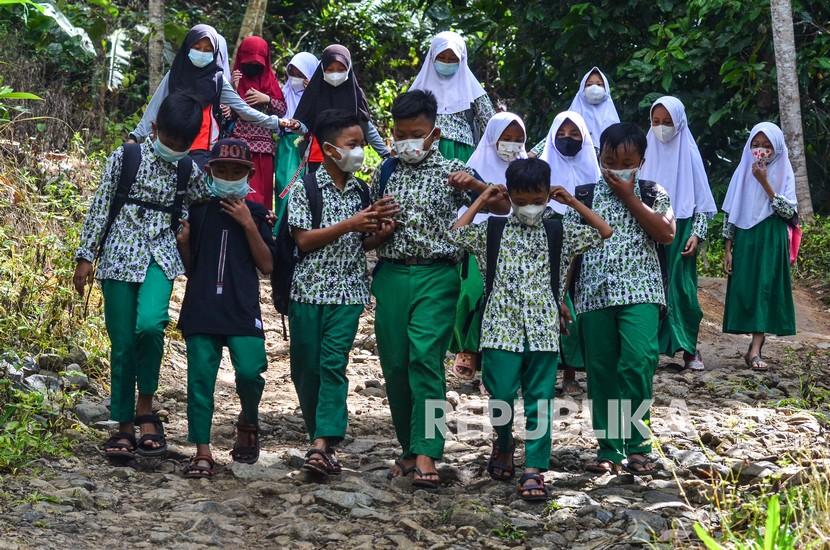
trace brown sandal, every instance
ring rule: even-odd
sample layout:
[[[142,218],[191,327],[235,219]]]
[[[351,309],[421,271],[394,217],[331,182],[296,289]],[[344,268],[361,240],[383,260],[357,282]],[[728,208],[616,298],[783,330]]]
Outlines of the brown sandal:
[[[603,474],[609,473],[616,475],[620,473],[620,465],[616,464],[610,460],[606,459],[602,459],[588,464],[585,466],[585,470],[592,473]]]
[[[249,425],[238,423],[236,424],[237,434],[237,440],[232,451],[230,453],[234,461],[240,463],[253,464],[258,461],[260,450],[259,434],[257,425]],[[244,446],[239,443],[239,437],[240,433],[253,434],[254,445],[250,446]]]
[[[212,478],[215,474],[215,462],[211,456],[197,454],[196,456],[192,457],[183,474],[185,478],[193,479]],[[202,462],[207,462],[209,466],[204,466],[199,463]]]
[[[301,469],[315,475],[327,477],[331,475],[335,475],[339,472],[331,460],[332,456],[323,450],[315,448],[310,448],[305,455],[305,462]]]
[[[550,493],[544,482],[542,475],[538,473],[532,473],[526,472],[520,478],[517,491],[521,499],[528,502],[536,502],[545,501],[550,498]],[[538,495],[530,494],[534,491],[541,491],[543,494]]]

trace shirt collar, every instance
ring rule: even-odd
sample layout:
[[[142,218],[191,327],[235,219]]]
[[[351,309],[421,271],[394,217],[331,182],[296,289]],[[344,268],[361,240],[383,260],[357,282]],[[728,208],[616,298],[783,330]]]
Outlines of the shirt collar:
[[[316,173],[318,187],[322,189],[329,186],[339,191],[334,182],[333,179],[323,166],[321,166]],[[347,192],[356,189],[357,181],[353,174],[347,174],[346,183],[342,192]]]

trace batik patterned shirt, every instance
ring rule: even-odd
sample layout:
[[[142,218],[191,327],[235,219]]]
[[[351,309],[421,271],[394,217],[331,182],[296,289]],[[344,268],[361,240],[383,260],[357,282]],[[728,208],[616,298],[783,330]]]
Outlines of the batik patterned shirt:
[[[474,147],[478,144],[474,141],[474,136],[466,110],[461,112],[449,114],[439,114],[436,119],[436,126],[441,129],[441,137],[444,139],[450,139]],[[481,131],[482,135],[487,124],[490,119],[495,113],[492,103],[486,94],[474,100],[471,106],[475,123]]]

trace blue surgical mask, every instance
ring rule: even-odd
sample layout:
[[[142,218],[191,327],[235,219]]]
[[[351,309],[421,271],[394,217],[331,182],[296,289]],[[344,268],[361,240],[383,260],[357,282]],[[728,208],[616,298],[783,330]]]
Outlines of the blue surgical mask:
[[[439,61],[435,61],[434,65],[437,73],[441,76],[447,78],[451,77],[456,74],[459,69],[460,63],[447,63]]]
[[[188,56],[192,64],[198,68],[203,68],[210,64],[214,59],[214,52],[203,52],[193,48],[189,50]]]
[[[250,193],[251,189],[248,182],[248,177],[247,175],[237,180],[227,180],[213,176],[208,179],[207,186],[212,195],[221,199],[240,199],[245,197]]]
[[[153,143],[154,152],[155,152],[157,156],[166,161],[172,163],[177,163],[186,156],[187,156],[189,152],[188,150],[181,152],[170,149],[169,147],[162,143],[160,139],[156,138]]]

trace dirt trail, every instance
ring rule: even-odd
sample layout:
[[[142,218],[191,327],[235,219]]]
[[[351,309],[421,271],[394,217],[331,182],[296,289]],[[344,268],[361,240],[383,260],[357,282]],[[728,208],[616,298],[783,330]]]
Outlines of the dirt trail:
[[[789,338],[770,338],[765,351],[774,368],[766,374],[745,370],[740,357],[749,338],[720,334],[724,280],[701,278],[701,300],[705,313],[700,342],[708,369],[703,373],[679,372],[672,368],[660,368],[655,379],[654,429],[663,447],[662,470],[652,478],[625,475],[596,477],[583,471],[583,463],[593,457],[596,444],[586,431],[572,426],[586,421],[578,399],[564,418],[572,423],[554,432],[553,469],[545,475],[554,494],[550,505],[529,505],[517,499],[514,485],[491,481],[482,471],[490,446],[483,400],[476,385],[449,378],[448,399],[456,408],[449,416],[450,433],[441,472],[445,486],[435,494],[413,489],[407,479],[385,480],[388,465],[397,452],[385,397],[383,380],[375,350],[371,310],[364,315],[348,369],[350,428],[341,456],[346,471],[327,485],[306,482],[298,467],[307,442],[289,373],[287,343],[282,338],[281,320],[263,298],[269,361],[266,391],[262,404],[263,453],[255,466],[230,465],[229,453],[238,407],[230,364],[225,357],[216,390],[217,409],[214,422],[215,454],[226,467],[215,480],[184,480],[178,472],[192,449],[186,442],[186,367],[183,341],[169,341],[158,404],[168,415],[167,431],[174,451],[168,460],[115,469],[106,464],[97,447],[102,434],[79,435],[74,458],[42,462],[38,475],[0,478],[0,490],[15,504],[0,514],[0,548],[355,548],[498,548],[507,545],[556,548],[624,548],[655,540],[671,547],[691,545],[693,524],[710,514],[705,476],[745,465],[741,476],[749,482],[773,472],[796,476],[797,468],[775,463],[785,452],[803,448],[828,449],[819,421],[805,412],[776,407],[777,402],[800,392],[799,374],[811,374],[823,385],[829,376],[830,313],[805,290],[796,290],[800,335]],[[803,370],[782,371],[781,358],[819,353]],[[182,286],[177,285],[172,308],[175,317],[180,305]],[[684,417],[678,400],[684,400],[689,414]]]

